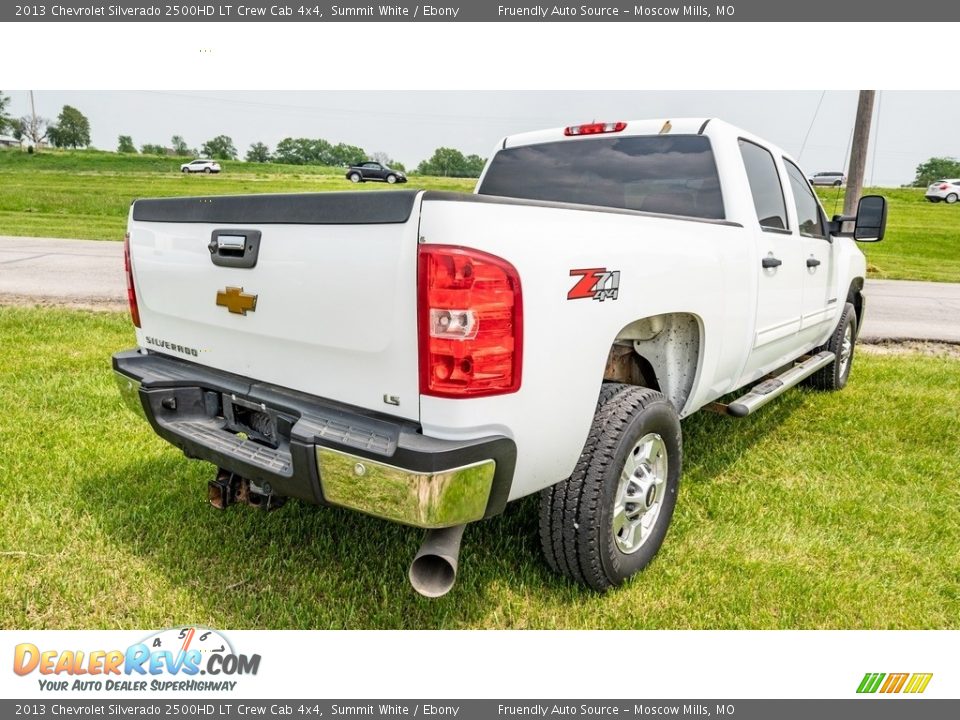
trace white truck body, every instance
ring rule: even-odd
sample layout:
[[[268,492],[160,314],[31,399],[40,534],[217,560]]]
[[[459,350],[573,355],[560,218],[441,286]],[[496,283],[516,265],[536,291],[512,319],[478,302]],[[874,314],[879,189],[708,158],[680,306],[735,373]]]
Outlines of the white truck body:
[[[138,202],[130,209],[129,250],[140,323],[137,332],[138,352],[181,359],[198,366],[329,401],[370,417],[408,422],[425,439],[466,443],[496,436],[515,444],[515,466],[508,483],[510,501],[547,488],[570,476],[581,456],[603,380],[624,379],[613,360],[617,346],[640,356],[647,377],[683,417],[827,344],[848,301],[862,313],[865,260],[851,236],[801,232],[800,199],[787,176],[795,162],[777,147],[716,119],[628,121],[622,129],[573,136],[563,128],[508,137],[498,144],[473,197],[423,191],[343,194],[344,220],[327,205],[313,212],[304,196],[277,197],[275,213],[265,212],[271,195],[236,199],[222,217],[203,206],[226,208],[220,198]],[[493,255],[514,267],[522,290],[522,367],[518,389],[480,397],[448,397],[422,392],[417,255],[432,246],[458,246]],[[600,138],[705,138],[714,160],[722,205],[709,217],[490,195],[484,191],[499,155],[517,148],[570,147],[581,153]],[[743,153],[744,142],[768,152],[776,168],[786,214],[777,227],[761,227]],[[221,266],[210,262],[218,232],[229,238],[234,227],[259,234],[258,256],[254,267]],[[233,287],[255,297],[255,310],[235,312],[213,301]],[[361,217],[366,202],[384,203],[388,194],[396,200],[387,210],[376,204],[381,217]],[[596,277],[596,296],[572,297]],[[699,186],[692,182],[667,191],[695,195]],[[817,203],[824,229],[829,226]]]

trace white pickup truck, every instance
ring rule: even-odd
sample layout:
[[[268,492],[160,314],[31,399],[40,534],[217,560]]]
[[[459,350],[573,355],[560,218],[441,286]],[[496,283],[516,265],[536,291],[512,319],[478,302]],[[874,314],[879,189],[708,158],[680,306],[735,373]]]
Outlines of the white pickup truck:
[[[428,596],[442,595],[453,586],[464,525],[499,514],[508,502],[540,491],[540,536],[548,564],[557,571],[600,591],[619,584],[651,561],[664,539],[676,503],[681,471],[681,419],[706,406],[737,418],[747,415],[802,380],[828,391],[847,383],[864,303],[865,258],[854,242],[883,238],[887,204],[880,196],[863,197],[856,217],[828,219],[801,169],[782,149],[718,120],[671,119],[579,125],[506,137],[498,144],[472,195],[418,190],[136,200],[131,207],[126,249],[128,293],[138,346],[112,358],[123,397],[165,440],[219,468],[208,494],[218,508],[239,500],[267,508],[289,497],[348,508],[429,530],[409,573],[415,589]],[[717,400],[742,388],[742,395],[724,405]]]

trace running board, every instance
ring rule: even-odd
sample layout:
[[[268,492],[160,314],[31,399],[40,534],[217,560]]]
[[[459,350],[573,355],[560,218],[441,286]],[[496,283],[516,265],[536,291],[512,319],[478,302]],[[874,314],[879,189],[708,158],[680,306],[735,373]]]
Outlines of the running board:
[[[806,359],[790,368],[778,376],[764,381],[754,387],[747,393],[733,402],[726,406],[720,406],[726,414],[739,418],[745,417],[771,401],[806,378],[835,360],[835,353],[828,351],[823,351]]]

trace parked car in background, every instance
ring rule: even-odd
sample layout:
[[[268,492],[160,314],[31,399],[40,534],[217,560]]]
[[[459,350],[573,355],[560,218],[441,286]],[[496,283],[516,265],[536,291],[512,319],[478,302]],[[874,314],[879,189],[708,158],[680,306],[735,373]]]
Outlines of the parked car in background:
[[[383,181],[391,184],[407,182],[407,176],[401,171],[392,169],[387,166],[375,161],[370,161],[348,168],[346,175],[347,179],[354,183],[369,181]]]
[[[938,180],[928,186],[925,196],[929,201],[935,203],[943,201],[949,204],[956,203],[960,197],[960,178]]]
[[[213,160],[207,159],[197,159],[187,163],[185,163],[180,166],[181,173],[196,173],[200,172],[207,173],[217,173],[221,172],[221,167],[219,163]]]
[[[808,178],[812,185],[829,186],[840,186],[844,184],[846,179],[844,174],[841,172],[820,172]]]

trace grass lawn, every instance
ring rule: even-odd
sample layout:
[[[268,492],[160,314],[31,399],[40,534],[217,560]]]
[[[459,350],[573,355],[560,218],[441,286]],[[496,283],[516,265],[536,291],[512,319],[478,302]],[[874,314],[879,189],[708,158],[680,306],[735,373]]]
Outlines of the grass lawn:
[[[110,373],[109,355],[135,342],[126,315],[0,307],[0,473],[5,485],[0,509],[0,628],[149,628],[191,623],[230,628],[960,628],[960,361],[940,357],[858,355],[850,388],[836,395],[794,390],[755,416],[738,421],[702,412],[685,421],[685,473],[675,521],[661,554],[648,570],[625,586],[601,597],[551,575],[538,554],[536,500],[512,504],[504,516],[467,529],[458,586],[444,599],[428,602],[407,586],[406,570],[422,536],[419,531],[336,509],[291,502],[269,515],[239,507],[217,512],[204,499],[213,466],[186,460],[121,405]]]
[[[14,150],[0,150],[0,235],[13,235],[88,239],[121,240],[125,231],[130,203],[137,198],[170,196],[361,190],[382,190],[390,188],[417,188],[471,192],[476,182],[472,179],[421,177],[412,178],[408,184],[393,186],[377,182],[351,184],[341,168],[248,163],[224,161],[222,175],[180,174],[179,165],[190,158],[167,158],[88,151],[51,151],[29,154]]]
[[[48,151],[31,155],[15,150],[0,150],[0,235],[15,235],[117,240],[123,237],[130,202],[136,198],[191,195],[348,190],[382,190],[390,186],[381,183],[349,184],[340,168],[225,162],[222,176],[183,175],[177,170],[182,159],[120,154],[97,151]],[[868,257],[870,277],[960,282],[960,205],[932,204],[924,200],[922,189],[883,189],[873,190],[886,196],[890,202],[887,237],[882,243],[861,245]],[[476,182],[472,179],[413,177],[407,187],[471,192]],[[817,188],[828,214],[842,208],[843,193],[831,188]]]

